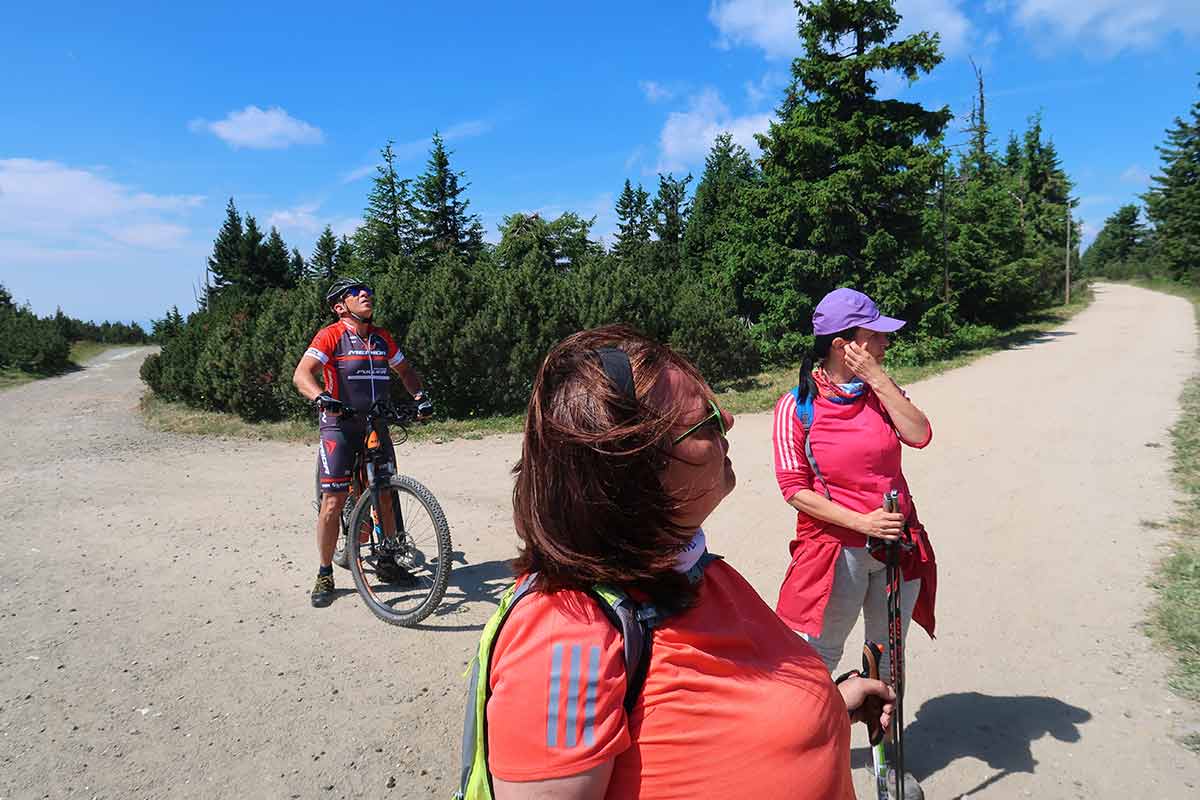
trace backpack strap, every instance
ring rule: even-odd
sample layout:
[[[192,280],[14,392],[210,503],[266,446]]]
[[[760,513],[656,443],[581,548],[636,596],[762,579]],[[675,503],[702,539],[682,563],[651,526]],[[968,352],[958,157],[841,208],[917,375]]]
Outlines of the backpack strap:
[[[819,480],[823,488],[826,499],[831,499],[831,494],[827,483],[816,461],[811,445],[809,433],[815,417],[815,406],[814,401],[817,391],[816,383],[811,376],[807,376],[808,390],[804,399],[799,398],[799,385],[790,391],[796,400],[795,413],[803,432],[803,448],[806,459],[814,476]]]
[[[595,586],[590,593],[597,601],[602,611],[621,632],[623,637],[627,682],[626,692],[623,704],[627,714],[631,712],[642,690],[648,672],[653,641],[653,631],[672,615],[649,603],[639,603],[622,590],[607,586]],[[687,574],[690,582],[696,583],[702,578],[705,568],[714,561],[723,558],[706,550]]]
[[[657,610],[651,605],[638,603],[622,590],[604,585],[597,585],[588,591],[608,620],[622,634],[627,687],[623,703],[626,713],[631,712],[643,685],[648,668],[653,626],[657,617]]]
[[[537,573],[531,573],[512,586],[502,595],[499,606],[485,625],[480,640],[476,656],[472,659],[464,720],[461,757],[460,789],[455,796],[459,800],[463,798],[492,798],[491,774],[487,767],[486,703],[490,692],[489,680],[492,652],[501,628],[517,602],[529,594],[535,585]]]

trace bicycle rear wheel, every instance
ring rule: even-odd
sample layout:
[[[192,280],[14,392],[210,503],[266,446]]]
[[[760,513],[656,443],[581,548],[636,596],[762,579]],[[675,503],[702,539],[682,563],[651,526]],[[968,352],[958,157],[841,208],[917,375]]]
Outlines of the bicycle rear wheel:
[[[392,502],[398,529],[393,537],[385,536],[372,518],[370,492],[364,492],[356,504],[350,518],[347,552],[350,570],[359,594],[374,615],[388,624],[403,626],[416,625],[434,611],[446,591],[451,567],[451,543],[449,527],[440,505],[429,490],[417,481],[407,476],[392,476],[388,490],[381,491],[380,502]]]

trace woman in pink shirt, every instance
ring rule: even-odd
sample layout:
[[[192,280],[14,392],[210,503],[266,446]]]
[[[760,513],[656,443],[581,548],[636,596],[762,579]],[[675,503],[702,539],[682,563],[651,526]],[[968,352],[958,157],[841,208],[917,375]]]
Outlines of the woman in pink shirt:
[[[911,618],[933,635],[936,564],[926,533],[919,520],[901,466],[901,442],[917,449],[928,445],[932,437],[930,422],[881,367],[891,334],[906,323],[881,315],[875,303],[863,293],[842,287],[826,295],[813,311],[814,349],[801,366],[799,386],[780,397],[775,409],[773,437],[776,477],[785,501],[798,510],[795,536],[790,545],[791,561],[780,590],[776,613],[814,646],[830,672],[837,668],[847,638],[861,612],[868,641],[887,642],[884,564],[870,555],[868,540],[896,540],[906,528],[916,546],[902,557],[901,604],[905,635]],[[882,510],[883,495],[893,489],[899,492],[900,514]],[[880,665],[881,677],[890,677],[890,661],[886,653]]]

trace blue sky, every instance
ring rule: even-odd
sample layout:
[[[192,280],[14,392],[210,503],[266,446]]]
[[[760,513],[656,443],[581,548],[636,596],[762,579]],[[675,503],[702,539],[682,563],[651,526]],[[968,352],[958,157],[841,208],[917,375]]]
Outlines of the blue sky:
[[[150,319],[174,303],[187,312],[229,197],[307,255],[324,224],[349,233],[360,216],[379,148],[393,138],[405,176],[421,172],[431,131],[441,130],[470,182],[468,197],[494,240],[501,217],[520,210],[597,216],[596,235],[612,233],[614,199],[626,177],[655,188],[657,170],[699,173],[713,136],[724,129],[753,149],[753,133],[765,129],[799,49],[791,0],[567,4],[526,1],[522,3],[248,4],[21,4],[8,8],[1,23],[0,142],[0,282],[42,314],[61,307],[80,319]],[[969,56],[985,71],[990,121],[999,145],[1039,109],[1081,197],[1077,213],[1091,237],[1109,213],[1144,190],[1159,161],[1154,149],[1173,120],[1200,98],[1200,18],[1193,0],[985,0],[898,0],[906,29],[939,31],[947,60],[914,87],[884,76],[882,91],[966,114],[974,85]]]

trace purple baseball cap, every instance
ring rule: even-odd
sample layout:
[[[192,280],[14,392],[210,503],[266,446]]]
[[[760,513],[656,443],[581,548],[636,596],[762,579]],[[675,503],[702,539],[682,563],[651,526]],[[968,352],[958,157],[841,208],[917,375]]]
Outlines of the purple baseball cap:
[[[818,303],[813,314],[813,328],[816,335],[834,334],[855,327],[861,327],[875,332],[890,333],[898,330],[905,325],[905,321],[881,315],[876,305],[867,295],[849,288],[839,288],[829,293]]]

